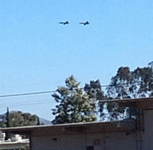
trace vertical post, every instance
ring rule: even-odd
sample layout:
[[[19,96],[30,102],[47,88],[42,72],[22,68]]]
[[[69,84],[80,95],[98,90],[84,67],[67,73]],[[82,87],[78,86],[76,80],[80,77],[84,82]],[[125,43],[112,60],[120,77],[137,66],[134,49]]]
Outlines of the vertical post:
[[[30,142],[30,150],[32,150],[32,140],[31,133],[29,138]]]
[[[40,125],[40,120],[38,116],[37,121],[37,125]]]
[[[6,127],[8,128],[10,126],[9,123],[9,108],[7,106],[6,119]],[[6,132],[5,140],[8,140],[9,138],[9,134],[10,133]]]
[[[142,150],[142,145],[143,147],[142,143],[143,145],[142,141],[143,143],[142,136],[142,129],[143,131],[142,126],[142,110],[137,108],[137,115],[138,113],[137,117],[137,121],[136,119],[137,123],[136,121],[137,125],[137,132],[136,130],[137,134],[137,143],[138,145],[137,146],[138,150]]]

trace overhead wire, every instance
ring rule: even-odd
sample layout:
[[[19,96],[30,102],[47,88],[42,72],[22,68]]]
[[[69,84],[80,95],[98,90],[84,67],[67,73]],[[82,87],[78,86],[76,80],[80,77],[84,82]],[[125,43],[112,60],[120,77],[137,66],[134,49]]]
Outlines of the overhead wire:
[[[12,107],[13,106],[19,106],[32,105],[36,105],[49,103],[53,103],[53,101],[49,100],[44,100],[46,101],[42,100],[40,101],[36,101],[28,103],[30,102],[17,103],[5,104],[0,104],[0,108],[7,107],[8,107],[8,105]]]
[[[45,94],[57,92],[58,91],[39,91],[41,92],[36,92],[24,93],[10,94],[4,95],[0,95],[0,98],[8,97],[12,97],[25,96],[34,95]]]
[[[43,104],[48,103],[52,103],[54,102],[50,100],[44,101],[45,100],[40,100],[38,101],[26,102],[18,103],[20,102],[16,103],[2,104],[0,104],[0,108],[4,107],[8,107],[8,105],[11,106],[16,106],[31,105]],[[39,91],[41,92],[36,92],[24,93],[10,94],[4,95],[0,95],[0,98],[7,98],[10,97],[8,98],[12,97],[27,96],[35,95],[46,94],[50,94],[55,92],[57,91]]]
[[[52,91],[43,91],[35,92],[31,92],[27,93],[29,92],[25,93],[22,93],[12,94],[0,95],[0,98],[11,97],[25,96],[36,95],[45,94],[54,93],[58,91],[56,90]],[[108,85],[102,85],[99,87],[105,87],[112,86],[116,86],[114,85],[110,85],[112,84]],[[119,84],[122,85],[128,85],[128,83],[121,83],[123,84]],[[135,82],[139,85],[140,85],[140,82]],[[85,88],[80,88],[83,89]]]
[[[0,95],[0,98],[14,97],[25,96],[37,95],[44,94],[49,94],[57,92],[57,90],[53,91],[49,91],[50,90],[46,91],[32,92],[27,93],[29,92],[25,93],[10,94],[4,95]],[[31,105],[43,104],[48,103],[53,103],[53,101],[47,100],[48,101],[40,100],[42,101],[38,100],[40,101],[25,102],[21,103],[17,102],[19,103],[13,103],[9,104],[9,106],[16,106]],[[111,84],[109,85],[101,85],[101,87],[104,87],[113,86],[115,85],[111,85]],[[0,104],[0,107],[6,107],[6,105],[8,106],[8,104],[4,104]],[[126,85],[129,83],[122,83],[122,85]],[[137,82],[137,84],[140,84],[140,82]],[[83,89],[85,88],[80,88]]]

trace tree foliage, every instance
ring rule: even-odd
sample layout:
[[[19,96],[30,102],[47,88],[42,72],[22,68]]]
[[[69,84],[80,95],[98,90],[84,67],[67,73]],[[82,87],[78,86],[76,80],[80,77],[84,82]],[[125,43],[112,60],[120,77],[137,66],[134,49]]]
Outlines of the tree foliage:
[[[75,79],[73,75],[68,78],[65,81],[66,86],[62,86],[58,87],[57,92],[58,93],[54,93],[52,96],[58,104],[56,105],[54,109],[52,109],[52,114],[55,115],[55,119],[51,122],[54,124],[71,123],[83,122],[87,122],[96,121],[97,118],[96,117],[94,113],[94,106],[88,94],[84,92],[85,91],[81,88],[79,88],[80,83]]]
[[[101,119],[103,120],[103,119],[107,118],[107,120],[115,120],[121,118],[121,114],[123,114],[127,108],[119,106],[118,105],[117,103],[109,103],[105,104],[105,105],[100,103],[101,100],[124,99],[138,98],[145,97],[149,97],[153,96],[153,62],[152,62],[148,64],[148,67],[139,68],[141,67],[139,67],[132,71],[131,71],[129,67],[122,67],[118,68],[116,75],[111,78],[111,82],[110,83],[106,88],[107,89],[103,90],[99,80],[94,81],[90,81],[90,83],[85,85],[84,89],[85,91],[95,103],[98,103],[99,105],[97,110],[99,111]],[[129,108],[130,110],[131,115],[135,113],[135,109],[133,108]],[[105,107],[105,112],[104,110]]]
[[[104,98],[104,92],[102,91],[101,84],[99,80],[95,80],[97,81],[90,81],[90,84],[85,84],[84,91],[85,89],[85,91],[90,97],[91,98],[95,101],[96,99],[96,101]]]
[[[141,68],[139,67],[137,68],[133,71],[131,71],[129,67],[120,67],[117,72],[116,75],[111,78],[111,82],[109,86],[108,86],[106,90],[107,92],[107,99],[129,99],[134,98],[149,97],[153,96],[153,71],[151,67],[145,67]],[[120,113],[123,113],[125,109],[124,107],[120,107],[115,103],[108,103],[107,105],[107,109],[110,114],[111,114],[111,118],[117,119]],[[131,113],[133,113],[136,111],[131,108]]]
[[[95,111],[97,111],[97,109],[100,113],[101,118],[104,114],[103,111],[103,105],[100,104],[99,101],[105,99],[107,99],[107,95],[105,95],[103,89],[102,91],[102,87],[101,84],[99,80],[95,80],[97,81],[90,81],[90,82],[89,84],[85,84],[84,91],[88,94],[92,101],[96,104],[100,105],[99,109],[96,108],[97,105],[95,107]]]
[[[127,67],[120,67],[117,72],[116,76],[112,77],[111,82],[112,83],[108,86],[107,91],[108,97],[113,98],[123,99],[128,98],[134,98],[145,97],[149,97],[153,95],[153,73],[151,68],[149,67],[139,68],[139,67],[133,71],[129,71],[131,70]]]
[[[1,115],[0,118],[1,118],[0,125],[2,127],[7,127],[7,124],[9,124],[9,127],[25,126],[37,125],[39,120],[39,117],[37,115],[33,115],[29,113],[23,113],[20,111],[16,111],[18,112],[13,112],[9,113],[9,115],[8,117],[7,112],[5,115]],[[10,119],[7,119],[8,118]],[[8,120],[10,121],[7,121]]]
[[[116,75],[112,77],[110,83],[106,88],[107,89],[102,89],[102,86],[99,80],[94,81],[90,81],[90,83],[85,85],[83,89],[79,89],[79,84],[73,76],[67,78],[65,82],[66,86],[62,86],[58,88],[57,92],[52,95],[58,104],[54,110],[53,108],[53,115],[55,115],[55,120],[54,118],[53,123],[67,123],[76,122],[91,121],[95,121],[95,112],[98,111],[102,120],[105,118],[108,120],[113,120],[120,119],[124,113],[127,108],[119,106],[116,102],[104,104],[99,101],[104,100],[121,99],[126,99],[146,97],[153,97],[153,61],[148,64],[148,67],[139,67],[131,71],[129,67],[123,67],[118,68]],[[135,114],[135,108],[130,107],[132,108],[128,108],[130,115]],[[86,103],[86,107],[84,107],[84,103]],[[96,108],[96,104],[98,104],[98,108]],[[92,101],[92,106],[91,104]]]

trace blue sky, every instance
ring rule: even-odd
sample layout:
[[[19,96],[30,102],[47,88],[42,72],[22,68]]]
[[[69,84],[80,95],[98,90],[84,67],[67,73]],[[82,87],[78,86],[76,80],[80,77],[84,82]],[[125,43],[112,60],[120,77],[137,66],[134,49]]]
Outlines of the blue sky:
[[[93,80],[100,79],[101,84],[109,84],[110,78],[116,74],[117,69],[121,66],[129,66],[132,70],[138,67],[142,67],[147,66],[148,62],[153,61],[153,1],[149,0],[143,1],[145,0],[106,0],[78,0],[74,1],[70,0],[59,0],[55,1],[51,0],[13,0],[15,1],[9,0],[5,1],[0,1],[0,87],[0,95],[40,91],[56,90],[58,86],[64,85],[65,79],[73,74],[77,80],[81,82],[81,86]],[[0,98],[0,113],[4,113],[6,111],[6,107],[9,106],[11,110],[19,110],[36,114],[47,119],[52,120],[51,108],[56,104],[50,94],[41,94],[43,95],[38,95],[15,97]],[[84,26],[78,23],[81,21],[87,21],[91,22],[89,26]],[[68,20],[71,24],[63,26],[59,24],[59,21],[65,21]],[[45,104],[37,104],[41,102]]]

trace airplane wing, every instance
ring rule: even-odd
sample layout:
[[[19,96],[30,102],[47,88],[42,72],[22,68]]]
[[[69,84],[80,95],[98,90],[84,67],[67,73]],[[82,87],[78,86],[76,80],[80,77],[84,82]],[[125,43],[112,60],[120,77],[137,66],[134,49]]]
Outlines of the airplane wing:
[[[85,24],[89,24],[88,20],[87,22],[86,20]]]
[[[59,22],[59,24],[62,24],[65,25],[70,23],[67,21],[63,22]]]

